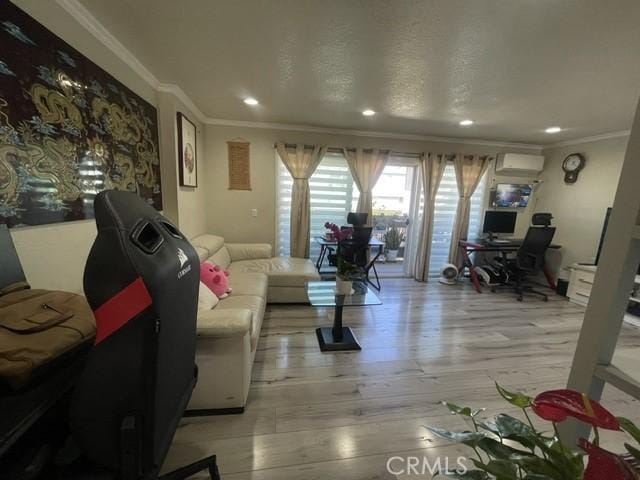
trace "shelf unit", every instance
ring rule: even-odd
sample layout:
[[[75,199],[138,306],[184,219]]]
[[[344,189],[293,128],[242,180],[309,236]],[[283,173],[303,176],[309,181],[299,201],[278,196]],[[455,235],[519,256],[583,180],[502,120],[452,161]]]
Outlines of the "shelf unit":
[[[640,176],[640,105],[636,110],[633,127],[630,134],[614,203],[597,270],[594,279],[568,382],[568,388],[583,392],[596,400],[600,400],[606,382],[640,400],[640,376],[638,368],[625,368],[615,363],[614,354],[629,302],[629,294],[633,289],[640,258],[640,191],[637,187],[637,180]],[[563,439],[573,445],[578,436],[588,436],[588,426],[575,421],[563,425]]]

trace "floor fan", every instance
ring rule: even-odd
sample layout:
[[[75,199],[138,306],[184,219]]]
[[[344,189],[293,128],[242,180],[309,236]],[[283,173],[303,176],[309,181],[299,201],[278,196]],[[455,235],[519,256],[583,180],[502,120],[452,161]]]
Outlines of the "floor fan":
[[[439,281],[440,283],[448,285],[452,285],[456,284],[457,278],[459,273],[458,269],[455,265],[451,264],[447,264],[442,267],[441,271],[441,275]]]

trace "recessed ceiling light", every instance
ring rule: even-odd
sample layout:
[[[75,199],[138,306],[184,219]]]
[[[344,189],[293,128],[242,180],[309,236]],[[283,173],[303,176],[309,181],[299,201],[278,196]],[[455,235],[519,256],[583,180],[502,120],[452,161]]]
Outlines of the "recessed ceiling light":
[[[474,121],[469,119],[466,119],[459,122],[459,125],[464,126],[468,126],[473,125]]]
[[[253,106],[258,105],[259,101],[254,98],[250,97],[246,98],[245,97],[244,102],[245,104]]]
[[[562,130],[561,128],[557,126],[552,126],[554,127],[549,127],[545,129],[545,133],[552,134],[560,132]]]
[[[365,116],[371,116],[375,115],[376,112],[370,109],[367,109],[362,112],[362,114]]]

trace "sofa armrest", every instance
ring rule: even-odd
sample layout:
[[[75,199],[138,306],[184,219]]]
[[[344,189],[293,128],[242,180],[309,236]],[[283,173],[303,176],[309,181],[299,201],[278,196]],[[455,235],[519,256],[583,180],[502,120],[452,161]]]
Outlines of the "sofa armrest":
[[[272,254],[272,248],[270,244],[254,243],[227,243],[226,246],[232,261],[236,261],[256,259],[264,259],[271,258]]]
[[[232,308],[222,309],[218,307],[211,310],[198,312],[197,321],[197,333],[198,337],[220,338],[241,337],[251,332],[252,320],[252,314],[250,310],[241,308]]]

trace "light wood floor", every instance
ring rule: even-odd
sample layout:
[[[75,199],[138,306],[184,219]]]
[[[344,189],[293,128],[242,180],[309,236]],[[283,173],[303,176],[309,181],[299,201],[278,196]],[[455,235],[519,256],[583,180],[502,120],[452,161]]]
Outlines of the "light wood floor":
[[[393,455],[414,455],[433,459],[442,454],[454,459],[461,453],[468,456],[469,451],[433,437],[423,425],[468,429],[462,419],[447,414],[440,401],[488,408],[487,416],[502,411],[518,415],[496,394],[492,381],[531,393],[564,387],[585,309],[554,295],[547,304],[533,297],[519,304],[510,293],[477,295],[468,285],[444,286],[434,282],[423,284],[407,279],[384,279],[382,294],[383,306],[345,309],[344,323],[352,326],[363,348],[362,352],[320,353],[314,331],[315,327],[331,325],[330,309],[301,306],[269,306],[263,323],[246,413],[238,415],[185,419],[177,431],[166,469],[216,452],[224,480],[348,479],[361,480],[405,478],[386,473],[386,460]],[[609,387],[602,402],[616,414],[638,419],[638,402]],[[625,326],[619,348],[637,350],[640,345],[640,330]],[[604,436],[604,444],[617,449],[625,438],[616,433]]]

